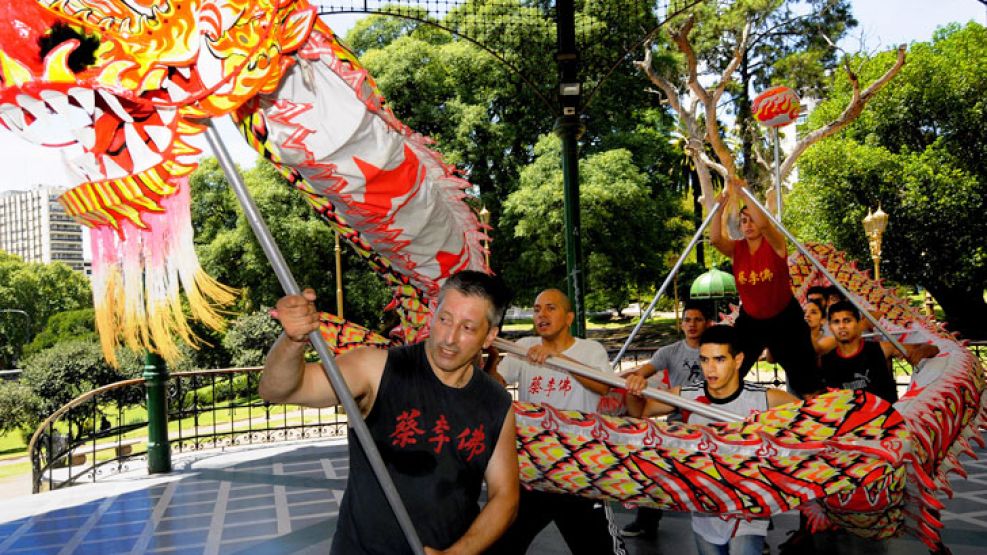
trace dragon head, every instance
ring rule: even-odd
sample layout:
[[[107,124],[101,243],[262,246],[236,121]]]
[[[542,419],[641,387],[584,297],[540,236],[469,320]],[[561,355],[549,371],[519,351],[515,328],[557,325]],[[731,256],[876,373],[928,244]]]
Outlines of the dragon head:
[[[122,340],[131,347],[151,349],[171,360],[178,356],[173,333],[195,344],[177,297],[180,282],[194,317],[217,329],[224,323],[213,306],[233,301],[235,293],[205,275],[195,258],[189,212],[188,174],[195,168],[195,149],[185,139],[203,131],[205,119],[231,113],[255,95],[275,91],[285,70],[295,61],[288,55],[303,44],[316,20],[316,11],[301,0],[6,0],[0,4],[0,125],[30,142],[59,150],[78,185],[59,197],[69,214],[91,229],[93,249],[93,285],[97,324],[106,357],[113,362],[115,346]]]
[[[7,0],[0,9],[0,124],[30,142],[61,150],[68,168],[81,182],[96,183],[132,178],[140,180],[149,171],[162,178],[187,174],[195,166],[186,159],[197,151],[182,139],[202,131],[201,119],[230,113],[254,95],[275,89],[292,58],[281,55],[300,46],[316,18],[313,7],[291,0]],[[83,218],[89,225],[112,224],[104,214]],[[121,215],[133,221],[137,214],[126,211]]]

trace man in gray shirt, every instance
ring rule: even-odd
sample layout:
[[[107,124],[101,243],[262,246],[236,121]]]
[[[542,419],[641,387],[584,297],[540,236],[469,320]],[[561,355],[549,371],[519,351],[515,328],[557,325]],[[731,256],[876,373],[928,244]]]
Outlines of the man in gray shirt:
[[[703,375],[699,361],[699,341],[702,334],[711,322],[706,307],[697,301],[690,300],[685,303],[680,327],[684,335],[684,339],[658,349],[649,361],[626,374],[636,374],[648,380],[648,386],[666,389],[703,383]],[[638,509],[636,519],[621,530],[621,536],[630,537],[655,538],[662,514],[661,510],[642,507]],[[677,412],[668,419],[681,419]]]

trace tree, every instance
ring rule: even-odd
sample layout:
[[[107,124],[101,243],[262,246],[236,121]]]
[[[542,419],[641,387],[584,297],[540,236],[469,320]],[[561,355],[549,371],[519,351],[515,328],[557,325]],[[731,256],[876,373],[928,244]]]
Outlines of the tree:
[[[882,276],[899,282],[916,283],[928,289],[944,309],[950,328],[972,338],[987,337],[987,306],[983,298],[987,274],[987,218],[987,170],[982,162],[987,158],[987,137],[983,131],[987,113],[983,99],[987,97],[987,29],[973,22],[962,29],[955,24],[938,30],[930,43],[915,43],[910,47],[909,60],[895,84],[875,97],[867,112],[843,132],[809,150],[800,165],[800,183],[791,196],[789,219],[804,239],[829,241],[869,266],[869,253],[860,222],[867,210],[879,206],[891,216],[882,249]],[[820,105],[808,120],[813,128],[838,111],[840,106],[852,92],[854,86],[842,74],[833,81],[833,97]],[[889,52],[870,59],[857,59],[862,80],[873,76],[888,62]]]
[[[685,224],[678,216],[676,203],[668,198],[673,193],[667,192],[657,198],[648,186],[648,178],[634,165],[631,153],[623,148],[589,155],[580,161],[581,186],[581,210],[587,259],[589,293],[586,302],[591,309],[621,308],[635,295],[652,287],[662,276],[665,256],[681,238]],[[565,252],[563,242],[563,196],[559,138],[548,134],[535,146],[536,160],[522,171],[520,187],[504,202],[504,226],[514,230],[520,257],[505,269],[505,277],[516,285],[517,300],[530,301],[538,291],[564,282]]]
[[[122,348],[118,353],[119,368],[111,367],[103,357],[101,347],[95,341],[71,341],[57,344],[26,359],[21,380],[38,400],[38,409],[43,417],[49,415],[78,396],[95,388],[118,381],[140,376],[142,365],[136,354]],[[92,421],[92,409],[73,413],[68,416],[76,425],[77,429]],[[134,402],[134,398],[124,398],[125,401]]]
[[[98,340],[95,328],[94,311],[91,307],[57,313],[51,316],[44,328],[24,349],[24,355],[28,356],[39,352],[61,342],[73,340]]]
[[[5,381],[0,381],[0,436],[19,429],[28,430],[33,430],[40,421],[39,407],[40,401],[32,392],[28,386],[18,381]]]
[[[9,367],[16,354],[15,345],[19,347],[44,328],[50,316],[60,312],[92,306],[90,286],[86,277],[60,262],[48,264],[23,262],[19,257],[0,252],[0,308],[21,310],[27,314],[28,318],[18,313],[0,313],[0,361],[3,367]]]
[[[527,291],[532,286],[524,270],[514,268],[523,256],[535,256],[517,238],[529,232],[516,230],[521,214],[508,215],[501,204],[522,187],[522,170],[536,164],[548,171],[549,167],[537,160],[537,143],[552,130],[557,114],[537,96],[555,97],[552,81],[543,77],[547,68],[554,68],[557,46],[553,16],[543,3],[512,4],[472,2],[468,9],[452,10],[441,23],[460,30],[496,51],[519,71],[515,72],[473,43],[446,35],[425,34],[420,26],[401,36],[390,35],[360,57],[377,82],[396,114],[413,128],[434,138],[447,161],[464,170],[480,196],[478,204],[488,208],[493,225],[491,267],[505,276],[512,289]],[[599,89],[585,113],[587,128],[581,148],[584,156],[619,151],[630,154],[630,163],[642,178],[648,203],[667,202],[657,213],[678,213],[678,199],[666,194],[672,183],[664,168],[674,156],[666,138],[672,123],[654,95],[648,94],[629,65],[622,64]],[[629,37],[637,38],[657,24],[649,11],[629,15],[618,3],[580,3],[576,23],[590,48],[583,54],[584,68],[600,60],[615,61]],[[647,272],[634,271],[634,282],[620,284],[615,297],[596,288],[609,286],[601,280],[591,284],[589,294],[605,305],[638,289],[645,275],[661,274],[666,262],[658,257],[657,266]],[[612,247],[634,247],[619,256],[626,261],[652,257],[639,253],[640,246],[618,240]],[[564,261],[554,268],[540,270],[558,286],[564,280]],[[592,90],[601,76],[589,70],[585,90]],[[368,43],[359,31],[346,37],[362,45]],[[561,191],[561,182],[548,177],[539,169],[533,175],[544,177]],[[602,259],[588,261],[599,266],[612,260],[613,250]],[[584,230],[600,235],[608,232],[584,224]],[[592,194],[582,192],[580,201],[593,204]],[[610,228],[610,220],[592,224]],[[561,233],[561,226],[544,233]],[[591,252],[589,238],[583,252]],[[622,267],[613,279],[625,275]],[[552,163],[560,164],[557,153]]]
[[[281,326],[270,316],[265,309],[248,314],[241,315],[232,323],[223,339],[223,347],[232,354],[231,363],[237,367],[245,367],[262,365],[266,354],[281,333]]]
[[[707,211],[714,203],[712,172],[716,172],[729,183],[743,181],[737,160],[737,153],[731,150],[721,128],[718,117],[721,101],[734,79],[737,70],[749,49],[752,31],[756,24],[756,19],[748,18],[740,28],[728,30],[721,47],[733,53],[730,61],[719,75],[706,76],[709,80],[700,78],[701,63],[694,42],[702,37],[701,33],[694,36],[699,20],[710,15],[701,9],[667,30],[673,51],[658,43],[647,45],[644,60],[635,63],[667,100],[679,118],[679,123],[687,142],[686,149],[694,161]],[[905,61],[905,50],[902,45],[893,61],[882,67],[882,71],[867,87],[862,89],[860,78],[847,59],[843,60],[844,71],[851,86],[850,93],[841,108],[828,122],[799,140],[781,165],[780,172],[783,181],[791,171],[795,162],[808,147],[822,139],[838,132],[859,116],[865,106],[901,69]],[[684,61],[677,71],[670,71],[668,63],[654,64],[655,59],[663,60],[679,57]],[[707,148],[712,148],[713,155],[707,154]],[[712,81],[708,86],[700,81]]]
[[[235,198],[215,160],[207,158],[191,177],[193,226],[198,232],[196,238],[197,252],[205,270],[222,282],[242,290],[239,309],[249,312],[263,306],[273,306],[284,293],[245,217],[239,212]],[[335,312],[334,246],[333,231],[313,211],[299,192],[295,191],[271,164],[262,161],[254,168],[243,173],[244,180],[299,285],[316,289],[321,310]],[[382,322],[381,310],[388,302],[391,293],[352,249],[343,248],[345,316],[371,328]]]

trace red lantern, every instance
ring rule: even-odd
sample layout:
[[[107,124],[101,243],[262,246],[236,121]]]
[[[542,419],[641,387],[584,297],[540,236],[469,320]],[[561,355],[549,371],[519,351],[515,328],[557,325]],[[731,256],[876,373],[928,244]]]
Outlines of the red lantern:
[[[777,86],[763,92],[755,98],[752,104],[752,111],[756,119],[763,125],[776,128],[784,126],[796,120],[800,110],[800,100],[794,90],[785,86]]]

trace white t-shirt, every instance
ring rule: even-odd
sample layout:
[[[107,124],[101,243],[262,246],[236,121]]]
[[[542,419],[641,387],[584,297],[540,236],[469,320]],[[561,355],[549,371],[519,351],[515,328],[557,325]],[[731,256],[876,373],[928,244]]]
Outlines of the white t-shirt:
[[[518,384],[518,399],[523,402],[542,403],[564,410],[575,410],[583,412],[596,412],[600,399],[599,395],[587,389],[577,380],[567,373],[558,371],[548,367],[531,364],[512,355],[506,355],[499,364],[498,370],[508,384]],[[562,354],[569,358],[602,371],[609,371],[609,361],[605,348],[598,342],[575,337],[575,343]],[[541,343],[541,338],[537,336],[521,338],[516,344],[526,349]]]
[[[719,516],[694,513],[692,517],[692,530],[715,545],[726,545],[734,536],[751,535],[759,535],[766,536],[770,520],[766,518],[755,518],[748,521],[736,518],[724,518]],[[707,396],[703,385],[682,387],[680,395],[684,398],[711,405],[744,416],[768,410],[767,390],[762,386],[741,381],[741,389],[730,399],[718,402]],[[707,424],[715,421],[694,413],[688,413],[686,421],[691,424]]]

